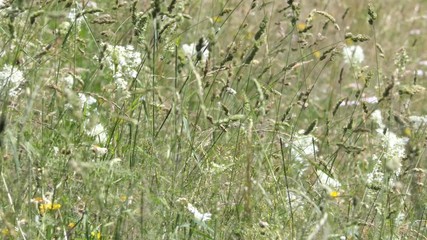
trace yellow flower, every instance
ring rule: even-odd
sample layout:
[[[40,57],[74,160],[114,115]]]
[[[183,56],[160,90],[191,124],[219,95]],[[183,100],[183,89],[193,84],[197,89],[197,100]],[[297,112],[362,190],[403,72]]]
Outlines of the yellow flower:
[[[91,232],[92,239],[93,238],[98,240],[101,239],[101,233],[98,231],[94,232],[96,231]]]
[[[319,51],[315,51],[313,54],[316,59],[320,59],[321,55],[321,52]]]
[[[11,234],[10,233],[8,229],[7,228],[3,228],[1,231],[1,233],[3,236],[7,236]]]
[[[329,193],[330,197],[335,198],[340,196],[340,193],[336,191],[332,191]]]
[[[69,230],[70,229],[73,229],[76,225],[74,222],[70,222],[68,225]]]
[[[39,206],[39,210],[41,214],[43,214],[47,211],[49,210],[53,210],[53,211],[57,210],[61,208],[61,205],[56,203],[54,204],[49,203],[47,204],[40,204]]]
[[[40,203],[44,202],[43,198],[41,197],[36,197],[32,199],[31,198],[31,202],[36,203]]]
[[[296,26],[298,31],[301,32],[305,30],[306,26],[306,24],[304,23],[298,23]]]
[[[224,22],[223,21],[223,20],[220,16],[217,16],[213,17],[213,22],[218,23]]]
[[[404,127],[402,130],[402,132],[403,136],[407,137],[411,137],[412,135],[412,131],[410,127]]]
[[[123,202],[125,202],[127,200],[127,196],[125,195],[121,195],[120,197],[120,201]]]
[[[350,38],[349,38],[345,39],[345,41],[346,45],[351,46],[354,44],[353,40]]]

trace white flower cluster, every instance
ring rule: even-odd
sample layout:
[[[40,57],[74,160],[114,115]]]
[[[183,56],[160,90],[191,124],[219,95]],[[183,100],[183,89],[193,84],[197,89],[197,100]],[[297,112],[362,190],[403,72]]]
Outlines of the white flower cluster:
[[[336,190],[337,188],[338,190],[341,186],[341,183],[338,181],[332,178],[322,171],[321,170],[317,170],[316,173],[318,178],[318,182],[324,186],[322,187],[324,187]]]
[[[383,155],[382,157],[385,161],[385,165],[389,170],[393,171],[396,175],[400,175],[401,161],[406,155],[405,147],[409,139],[404,137],[399,137],[394,133],[389,130],[384,133],[385,124],[383,123],[381,113],[378,109],[372,113],[371,118],[380,126],[376,130],[383,149]]]
[[[386,167],[397,175],[401,174],[400,173],[401,165],[401,160],[406,156],[406,152],[405,147],[408,141],[408,138],[404,138],[398,137],[394,132],[388,131],[383,135],[383,129],[377,129],[377,132],[380,138],[384,153],[383,157],[385,160]]]
[[[357,45],[353,45],[355,46],[347,46],[342,49],[343,53],[344,61],[344,63],[352,65],[360,65],[363,61],[365,57],[364,54],[363,49],[359,46]]]
[[[427,117],[426,115],[424,116],[409,116],[409,120],[414,128],[417,129],[419,129],[421,127],[427,128]]]
[[[211,219],[211,213],[207,212],[206,213],[202,213],[196,208],[192,205],[193,204],[188,203],[187,208],[194,216],[195,220],[198,221],[203,222],[207,221]]]
[[[193,214],[195,220],[198,222],[202,223],[207,221],[211,219],[212,214],[208,212],[204,213],[202,213],[190,203],[188,201],[186,198],[178,198],[177,202],[181,203],[182,204],[187,208],[189,212]]]
[[[373,188],[381,188],[379,187],[383,184],[384,174],[382,170],[381,162],[375,154],[374,156],[373,154],[372,159],[375,163],[373,170],[367,176],[367,185]]]
[[[362,103],[375,104],[379,101],[377,97],[373,96],[371,97],[367,97],[359,98],[361,99],[357,101],[351,100],[353,101],[345,101],[341,102],[340,106],[357,106],[361,104]]]
[[[105,57],[101,60],[113,73],[113,78],[114,78],[117,89],[126,92],[128,89],[128,84],[129,80],[137,77],[137,70],[142,61],[141,54],[135,50],[132,45],[122,46],[116,46],[107,44],[105,53]]]
[[[318,141],[316,137],[312,136],[311,134],[305,135],[303,134],[304,130],[301,130],[297,133],[296,133],[292,139],[292,155],[296,161],[305,165],[309,162],[305,159],[314,157],[314,155],[318,150],[316,143]]]
[[[88,107],[96,103],[97,101],[96,99],[91,96],[87,96],[83,93],[78,93],[79,99],[80,99],[81,109],[84,109],[84,107]]]
[[[2,92],[7,91],[9,96],[10,97],[14,97],[18,96],[21,92],[21,84],[26,81],[25,80],[25,79],[22,72],[15,67],[14,67],[10,65],[4,65],[1,71],[0,72],[0,88]]]
[[[96,142],[102,144],[106,142],[107,140],[107,133],[103,125],[99,123],[92,127],[90,127],[86,126],[86,134],[92,137],[95,137]]]
[[[196,46],[197,48],[197,43],[185,44],[183,44],[182,49],[185,55],[191,59],[193,56],[197,56],[199,53],[201,56],[201,61],[204,62],[209,58],[209,52],[208,48],[209,42],[205,41],[203,44],[203,45],[199,52],[197,51]]]

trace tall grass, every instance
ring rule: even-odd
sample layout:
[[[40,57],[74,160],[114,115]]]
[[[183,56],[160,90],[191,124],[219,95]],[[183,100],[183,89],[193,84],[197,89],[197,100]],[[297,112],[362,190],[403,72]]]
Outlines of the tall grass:
[[[424,105],[426,70],[424,3],[416,1],[377,3],[346,1],[259,1],[255,0],[113,1],[5,1],[0,1],[0,90],[1,101],[0,226],[2,239],[427,239],[425,146],[427,117]]]

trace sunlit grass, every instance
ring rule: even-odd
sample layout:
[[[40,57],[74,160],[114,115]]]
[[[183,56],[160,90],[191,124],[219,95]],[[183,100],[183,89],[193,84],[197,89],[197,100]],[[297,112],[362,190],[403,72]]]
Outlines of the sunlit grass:
[[[426,25],[422,11],[427,5],[418,1],[380,3],[315,1],[166,1],[17,1],[0,1],[0,36],[1,156],[0,235],[4,239],[423,239],[427,234],[425,192],[426,177],[425,144],[427,119],[424,104],[426,71],[425,34]]]

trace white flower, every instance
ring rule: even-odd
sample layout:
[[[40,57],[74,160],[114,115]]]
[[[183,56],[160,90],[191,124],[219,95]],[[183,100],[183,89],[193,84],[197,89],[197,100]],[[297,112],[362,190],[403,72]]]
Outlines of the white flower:
[[[409,120],[414,127],[414,128],[419,129],[421,127],[427,127],[427,117],[426,115],[424,116],[409,116]]]
[[[368,186],[376,188],[378,188],[383,184],[384,174],[381,170],[381,162],[376,155],[372,155],[372,160],[376,162],[375,163],[373,170],[367,176],[367,182]]]
[[[385,127],[385,126],[382,119],[381,111],[379,110],[375,110],[371,115],[372,120],[376,123],[378,124],[379,128],[384,129]]]
[[[378,103],[378,98],[374,96],[372,97],[361,98],[360,101],[344,101],[339,105],[342,106],[356,106],[360,105],[361,102],[372,104]]]
[[[88,98],[85,94],[81,93],[78,93],[78,94],[80,101],[82,110],[85,106],[90,106],[96,103],[97,102],[96,99],[89,95]]]
[[[422,70],[418,69],[417,71],[416,69],[416,75],[419,77],[424,77],[426,74],[427,76],[426,72],[425,72]]]
[[[388,131],[384,134],[382,129],[377,129],[377,133],[379,134],[382,145],[384,152],[383,156],[386,162],[385,163],[387,168],[392,171],[397,175],[400,175],[401,161],[406,155],[405,147],[409,139],[407,138],[402,138],[398,137],[394,132]]]
[[[68,13],[67,17],[71,23],[76,23],[77,29],[80,29],[80,26],[83,20],[82,15],[81,13],[78,17],[79,9],[75,8],[71,8],[69,13]]]
[[[8,88],[8,94],[10,97],[14,97],[18,96],[21,92],[21,84],[26,81],[25,80],[23,76],[23,73],[15,67],[14,67],[10,65],[4,65],[2,70],[0,72],[0,88],[2,92],[6,88]]]
[[[237,91],[236,93],[236,90],[232,89],[234,88],[228,87],[224,90],[231,95],[236,95]]]
[[[322,171],[318,170],[317,171],[317,175],[319,183],[322,184],[322,185],[335,190],[341,187],[341,183],[338,181],[330,177]]]
[[[8,6],[8,2],[5,0],[0,0],[0,8],[3,8]]]
[[[363,50],[360,46],[356,45],[354,46],[347,46],[343,48],[343,50],[344,62],[347,64],[354,65],[358,65],[363,62],[364,58],[364,55]]]
[[[208,213],[203,213],[199,212],[199,210],[195,208],[192,204],[188,203],[187,205],[187,209],[193,214],[196,221],[204,222],[210,220],[211,218],[211,213],[207,212]]]
[[[310,134],[306,135],[303,134],[304,130],[300,130],[298,133],[296,133],[292,139],[292,154],[296,161],[297,161],[306,165],[308,164],[307,158],[309,158],[313,157],[316,152],[318,151],[318,148],[316,144],[317,140],[315,137]]]
[[[96,137],[97,142],[100,143],[105,143],[107,139],[107,135],[105,130],[102,124],[98,124],[96,125],[87,131],[87,133],[89,136]]]
[[[68,74],[66,74],[68,75],[64,77],[62,81],[64,83],[65,87],[69,88],[71,89],[74,83],[74,77],[72,75]]]
[[[108,149],[106,148],[101,147],[97,145],[92,145],[91,149],[96,155],[100,156],[105,155],[108,151]]]
[[[376,129],[383,151],[383,157],[385,160],[385,165],[389,170],[393,171],[398,176],[400,172],[401,163],[401,159],[405,157],[406,153],[405,147],[409,139],[405,137],[401,138],[394,133],[389,130],[389,129],[384,133],[385,126],[383,122],[380,110],[376,110],[371,114],[371,118],[380,126]]]
[[[193,56],[197,56],[197,54],[201,54],[201,61],[204,62],[208,59],[209,55],[208,44],[209,44],[206,40],[203,44],[202,49],[201,47],[200,52],[197,52],[197,48],[196,50],[197,45],[196,43],[188,44],[183,44],[182,48],[185,55],[192,59]]]
[[[128,87],[128,82],[132,79],[137,77],[139,66],[142,61],[141,54],[135,50],[132,45],[122,46],[116,46],[107,44],[106,47],[105,56],[101,61],[113,72],[112,76],[115,82],[116,87],[123,92],[126,92]]]

